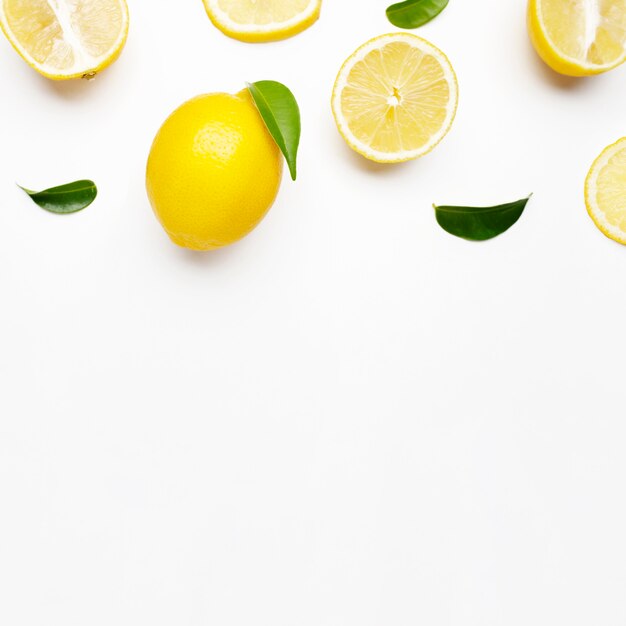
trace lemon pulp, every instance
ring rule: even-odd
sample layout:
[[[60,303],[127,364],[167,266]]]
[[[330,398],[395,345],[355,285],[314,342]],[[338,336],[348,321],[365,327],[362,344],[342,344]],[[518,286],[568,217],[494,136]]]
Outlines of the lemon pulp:
[[[321,0],[204,0],[205,7],[212,22],[223,32],[231,37],[249,42],[261,42],[282,39],[292,36],[307,28],[318,19],[321,7]]]
[[[565,75],[582,76],[597,74],[610,70],[626,60],[626,0],[529,0],[528,11],[529,33],[534,46],[541,58],[554,70]]]
[[[409,34],[390,34],[371,40],[355,52],[344,64],[339,73],[333,90],[332,109],[339,131],[350,146],[365,157],[378,162],[398,162],[416,158],[430,151],[447,133],[455,116],[458,99],[458,88],[454,70],[443,52],[422,38]]]
[[[0,0],[0,25],[13,46],[29,65],[45,76],[55,79],[65,79],[93,75],[111,64],[119,55],[126,41],[129,21],[128,10],[125,0]]]
[[[586,179],[585,190],[585,198],[588,212],[597,227],[608,237],[626,245],[626,138],[622,138],[604,150],[593,164]]]

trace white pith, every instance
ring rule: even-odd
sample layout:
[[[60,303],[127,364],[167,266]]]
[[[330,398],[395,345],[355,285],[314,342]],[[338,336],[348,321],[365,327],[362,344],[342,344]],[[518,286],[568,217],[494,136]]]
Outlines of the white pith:
[[[92,56],[84,49],[71,24],[71,14],[65,0],[46,0],[56,17],[63,32],[63,38],[67,44],[71,46],[74,53],[75,64],[71,67],[61,69],[53,65],[37,61],[21,43],[12,31],[5,14],[4,5],[4,0],[0,0],[0,23],[4,31],[14,47],[31,65],[36,67],[44,74],[57,77],[67,77],[84,75],[96,69],[116,51],[120,48],[126,36],[129,18],[127,6],[123,1],[114,0],[122,9],[123,20],[118,37],[108,52],[97,57]]]
[[[433,149],[449,131],[455,116],[458,102],[458,89],[455,73],[446,56],[435,46],[415,35],[398,33],[379,37],[367,43],[357,50],[344,64],[339,73],[334,87],[332,99],[332,107],[341,133],[358,152],[378,162],[389,163],[404,161],[414,159],[427,153]],[[450,92],[447,108],[446,117],[439,131],[424,145],[417,149],[394,152],[384,152],[375,150],[357,138],[352,132],[342,113],[341,102],[342,91],[346,86],[348,77],[355,64],[361,61],[372,51],[393,42],[404,42],[436,58],[442,67]]]
[[[542,33],[549,45],[551,49],[557,51],[562,60],[584,69],[592,70],[596,70],[608,69],[621,64],[626,58],[626,48],[620,58],[605,65],[590,63],[585,60],[572,57],[564,53],[555,43],[548,34],[548,30],[544,20],[541,0],[537,0],[536,5],[538,22]],[[585,23],[586,27],[584,35],[585,43],[585,57],[595,40],[595,34],[601,21],[598,4],[598,0],[584,0],[584,10],[586,14]]]
[[[295,27],[306,21],[315,15],[320,10],[322,0],[310,0],[309,4],[306,9],[289,20],[281,22],[273,22],[261,25],[255,24],[242,24],[233,20],[229,15],[219,7],[219,0],[204,0],[207,9],[215,21],[222,25],[227,30],[235,33],[252,35],[276,32],[277,31],[285,31]]]

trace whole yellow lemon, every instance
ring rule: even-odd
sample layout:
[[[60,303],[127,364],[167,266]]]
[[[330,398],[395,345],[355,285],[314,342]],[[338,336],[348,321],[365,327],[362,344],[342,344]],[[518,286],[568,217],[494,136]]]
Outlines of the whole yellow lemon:
[[[181,246],[197,250],[211,250],[231,244],[244,237],[260,222],[274,202],[281,182],[283,161],[279,148],[271,136],[247,89],[235,95],[217,93],[200,96],[188,101],[169,116],[155,137],[147,163],[146,184],[148,196],[156,216],[173,242]]]

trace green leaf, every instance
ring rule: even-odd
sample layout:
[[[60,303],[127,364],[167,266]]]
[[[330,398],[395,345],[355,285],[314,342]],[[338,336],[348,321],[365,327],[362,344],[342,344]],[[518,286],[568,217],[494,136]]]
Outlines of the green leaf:
[[[449,0],[407,0],[389,6],[386,11],[389,21],[394,25],[400,28],[409,29],[417,28],[429,22],[442,12],[448,4]]]
[[[441,227],[449,233],[458,237],[473,241],[481,241],[493,238],[503,233],[516,223],[521,216],[531,196],[524,199],[509,203],[491,207],[434,206],[437,221]]]
[[[300,111],[296,100],[291,91],[283,84],[273,81],[261,81],[253,83],[248,83],[247,86],[258,109],[269,131],[285,157],[288,164],[292,179],[296,181],[297,173],[296,163],[301,131],[301,124]]]
[[[68,214],[78,212],[90,205],[95,199],[97,195],[97,189],[95,183],[89,180],[81,180],[55,187],[39,192],[33,191],[20,186],[40,208],[53,213],[62,214]]]

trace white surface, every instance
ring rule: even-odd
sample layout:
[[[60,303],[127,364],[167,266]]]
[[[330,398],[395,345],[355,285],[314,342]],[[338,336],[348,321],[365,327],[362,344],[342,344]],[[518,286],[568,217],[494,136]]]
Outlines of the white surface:
[[[200,1],[131,0],[131,35],[122,59],[93,83],[51,84],[28,69],[4,41],[0,42],[0,286],[0,623],[7,626],[214,625],[227,626],[458,626],[623,625],[626,619],[625,411],[623,406],[626,296],[626,249],[601,236],[586,215],[581,191],[588,167],[602,148],[625,133],[626,70],[578,82],[557,78],[541,65],[527,42],[523,0],[452,2],[442,16],[419,32],[446,51],[460,76],[461,101],[454,129],[434,153],[419,162],[397,167],[372,166],[353,155],[336,133],[329,108],[331,86],[342,61],[364,40],[394,29],[384,20],[385,1],[327,0],[320,23],[295,39],[265,46],[242,45],[221,35],[206,18]],[[263,225],[238,246],[206,256],[181,251],[170,244],[152,215],[143,188],[144,163],[155,130],[174,107],[200,92],[240,90],[245,80],[280,79],[297,93],[305,122],[297,184],[285,179],[278,201]],[[436,225],[430,203],[487,203],[514,200],[531,191],[536,194],[519,224],[497,240],[475,245],[448,236]],[[13,184],[40,188],[86,176],[98,182],[101,196],[88,211],[64,218],[40,212]]]

